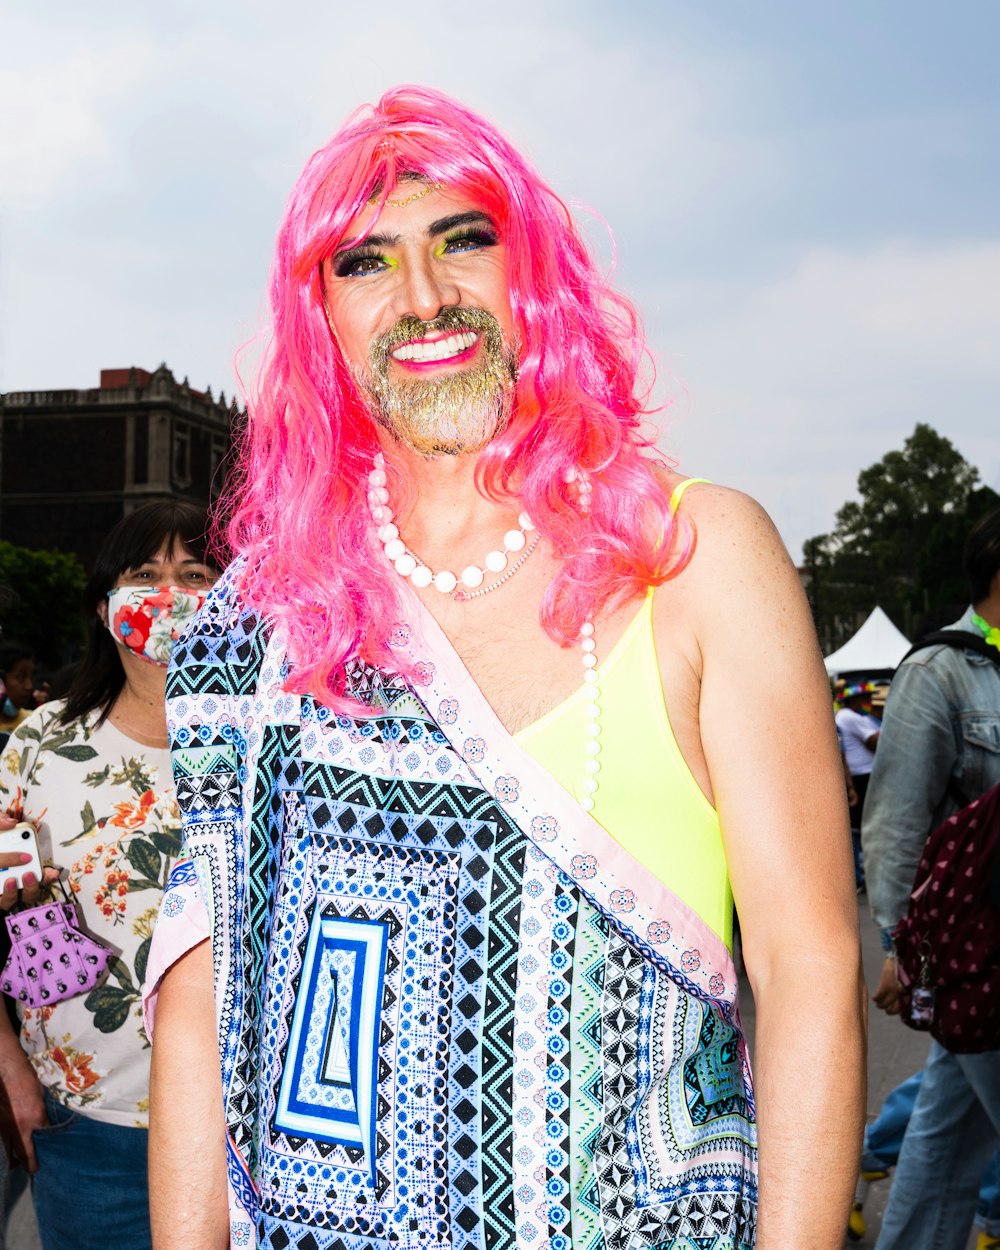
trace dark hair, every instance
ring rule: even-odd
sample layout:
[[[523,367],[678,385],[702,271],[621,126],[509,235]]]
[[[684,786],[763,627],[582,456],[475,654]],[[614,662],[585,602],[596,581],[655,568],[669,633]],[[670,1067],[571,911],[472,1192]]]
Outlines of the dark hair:
[[[969,532],[965,546],[963,564],[969,581],[971,602],[976,605],[988,597],[994,577],[1000,572],[1000,508],[996,508],[980,519]]]
[[[35,652],[27,645],[15,640],[10,640],[0,644],[0,676],[6,676],[10,669],[25,660],[35,661]]]
[[[100,724],[107,717],[124,685],[125,675],[117,644],[96,612],[122,573],[139,568],[166,544],[180,543],[201,560],[212,563],[206,552],[207,517],[204,511],[190,504],[177,502],[154,502],[142,505],[124,517],[109,533],[97,556],[85,588],[83,600],[88,623],[86,650],[67,693],[65,706],[59,718],[61,724],[70,724],[98,707],[101,711]]]

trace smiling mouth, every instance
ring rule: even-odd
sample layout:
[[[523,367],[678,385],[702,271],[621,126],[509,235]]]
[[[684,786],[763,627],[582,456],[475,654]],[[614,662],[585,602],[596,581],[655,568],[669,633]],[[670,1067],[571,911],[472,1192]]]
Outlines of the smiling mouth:
[[[417,340],[406,343],[390,352],[391,357],[398,362],[431,363],[449,360],[464,354],[477,342],[480,334],[471,330],[465,330],[445,337],[432,340]]]

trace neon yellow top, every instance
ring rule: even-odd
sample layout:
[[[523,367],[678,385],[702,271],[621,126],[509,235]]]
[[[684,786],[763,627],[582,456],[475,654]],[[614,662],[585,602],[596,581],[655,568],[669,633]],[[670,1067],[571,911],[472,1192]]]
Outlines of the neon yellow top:
[[[683,758],[670,725],[664,701],[653,633],[652,588],[620,639],[598,667],[601,708],[601,774],[593,815],[617,841],[686,903],[731,947],[732,937],[732,897],[718,815],[701,790]],[[584,796],[587,731],[584,715],[583,686],[550,712],[514,735],[517,743],[579,800]],[[669,501],[674,512],[686,487],[701,479],[688,479],[680,484]]]

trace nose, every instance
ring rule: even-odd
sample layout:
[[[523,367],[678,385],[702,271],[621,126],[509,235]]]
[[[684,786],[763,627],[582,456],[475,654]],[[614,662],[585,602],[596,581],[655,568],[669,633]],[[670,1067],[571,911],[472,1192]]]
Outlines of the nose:
[[[414,316],[423,321],[431,321],[439,315],[444,308],[457,306],[461,301],[460,293],[456,285],[434,267],[434,257],[427,256],[411,260],[404,266],[395,309],[397,318],[406,315]]]

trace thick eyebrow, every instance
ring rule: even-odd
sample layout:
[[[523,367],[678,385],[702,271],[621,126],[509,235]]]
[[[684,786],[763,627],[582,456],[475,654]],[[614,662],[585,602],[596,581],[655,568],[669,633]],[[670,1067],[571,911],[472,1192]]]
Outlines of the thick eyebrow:
[[[474,210],[452,215],[431,222],[427,228],[427,237],[433,237],[464,225],[476,223],[486,225],[492,228],[496,228],[494,223],[488,214],[480,210]]]
[[[466,212],[450,215],[434,221],[427,226],[426,233],[429,239],[462,226],[475,223],[496,229],[495,224],[488,214],[480,210],[471,210]],[[402,239],[398,234],[375,233],[366,236],[345,241],[337,249],[333,256],[338,257],[357,247],[370,247],[376,249],[398,246]]]
[[[344,241],[334,252],[334,257],[338,257],[358,247],[368,247],[379,249],[398,245],[400,241],[400,235],[380,234],[371,234],[366,236]]]
[[[180,562],[183,565],[188,565],[207,566],[207,561],[192,554],[183,558]],[[123,569],[122,572],[137,571],[157,563],[156,559],[154,555],[136,565],[129,569]]]

